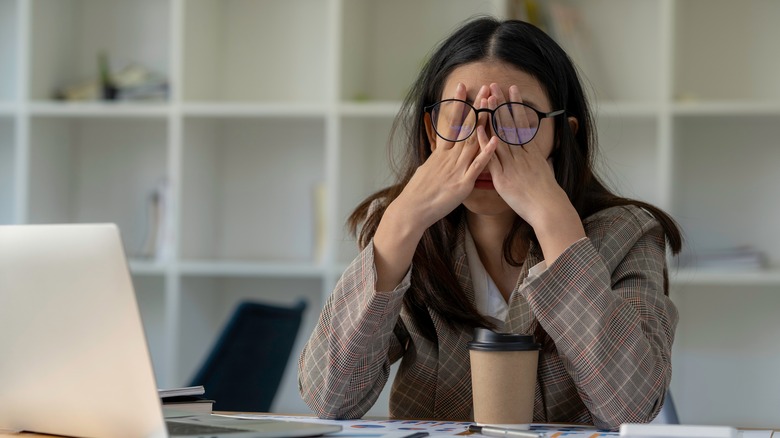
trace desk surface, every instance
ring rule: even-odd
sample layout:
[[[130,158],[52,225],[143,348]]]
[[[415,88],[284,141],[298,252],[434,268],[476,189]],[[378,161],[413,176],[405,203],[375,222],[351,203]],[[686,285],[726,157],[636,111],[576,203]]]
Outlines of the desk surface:
[[[410,428],[417,430],[425,430],[430,432],[432,436],[453,436],[470,435],[470,433],[462,433],[470,423],[462,422],[448,422],[413,420],[395,420],[372,418],[363,420],[350,420],[338,421],[338,423],[344,427],[344,431],[334,434],[332,438],[342,438],[350,436],[357,430],[363,430],[366,424],[371,424],[372,428],[380,425],[385,428],[381,433],[398,437],[398,432],[411,432]],[[620,436],[615,432],[603,432],[597,431],[590,426],[583,426],[559,424],[534,424],[530,426],[541,432],[545,432],[552,437],[564,434],[568,437],[574,436],[578,437],[583,436],[616,437]],[[259,414],[247,413],[225,412],[224,414],[243,416],[247,418],[278,418],[286,420],[327,423],[336,421],[332,420],[322,420],[310,415]],[[767,428],[755,429],[743,428],[739,431],[754,432],[744,435],[748,437],[758,437],[762,438],[775,437],[780,437],[780,430]],[[59,436],[26,432],[18,433],[0,432],[0,438],[52,437],[57,438]],[[448,427],[450,430],[444,431],[443,427]]]

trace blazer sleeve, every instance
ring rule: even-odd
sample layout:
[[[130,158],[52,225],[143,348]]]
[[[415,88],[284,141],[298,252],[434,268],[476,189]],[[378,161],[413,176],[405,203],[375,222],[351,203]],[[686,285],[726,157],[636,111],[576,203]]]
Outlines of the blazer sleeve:
[[[573,244],[544,272],[530,281],[524,293],[541,326],[553,340],[566,370],[574,381],[579,396],[592,414],[596,428],[615,429],[625,422],[650,422],[659,411],[671,378],[671,349],[678,317],[677,310],[664,291],[666,276],[665,238],[659,223],[644,210],[620,208],[623,213],[586,223],[588,237]]]
[[[375,291],[376,277],[372,241],[357,257],[346,270],[327,300],[314,330],[300,355],[298,366],[298,381],[300,394],[309,407],[321,418],[336,419],[352,419],[362,417],[375,403],[388,379],[391,364],[402,356],[404,348],[394,332],[398,323],[404,293],[410,286],[411,268],[395,290],[387,292]]]

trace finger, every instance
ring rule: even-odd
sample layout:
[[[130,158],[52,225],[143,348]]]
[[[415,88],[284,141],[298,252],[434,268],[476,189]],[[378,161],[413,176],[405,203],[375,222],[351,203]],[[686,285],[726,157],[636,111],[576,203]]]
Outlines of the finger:
[[[473,160],[466,173],[467,178],[475,181],[482,172],[487,168],[495,168],[501,164],[493,158],[495,157],[494,153],[496,148],[500,142],[498,138],[494,136],[488,140],[484,128],[478,127],[477,132],[477,136],[480,137],[480,152]]]
[[[499,145],[503,143],[499,138],[495,136],[489,137],[483,126],[482,129],[477,129],[477,135],[483,152],[488,147],[490,152],[490,159],[486,167],[492,174],[496,175],[502,172],[503,169],[502,164],[496,154],[496,150]]]
[[[474,122],[469,120],[470,115],[468,111],[464,111],[464,106],[456,101],[450,100],[445,100],[440,105],[436,123],[437,130],[444,141],[443,145],[446,150],[452,148],[455,142],[467,137],[469,133],[469,125],[473,126]],[[451,99],[465,100],[466,96],[466,88],[464,84],[458,82],[454,95]]]
[[[486,99],[490,96],[490,90],[488,86],[482,85],[479,91],[475,97],[474,104],[475,108],[479,109],[486,108],[487,103]],[[488,114],[484,113],[481,113],[477,121],[479,125],[486,126],[487,122]]]
[[[469,137],[473,132],[476,122],[476,116],[467,105],[459,103],[454,103],[453,108],[453,112],[455,112],[460,120],[460,128],[458,133],[457,140],[461,141]],[[459,83],[454,98],[460,101],[467,102],[467,89],[463,83]]]
[[[490,90],[491,96],[495,97],[497,101],[497,105],[500,105],[506,102],[505,96],[499,85],[496,83],[491,83],[490,86]]]
[[[467,95],[467,91],[465,86],[464,84],[459,82],[456,87],[455,94],[452,98],[462,100],[466,100]]]
[[[537,167],[541,169],[545,167],[552,169],[552,164],[550,159],[542,151],[541,147],[533,141],[525,145],[517,151],[529,165]]]
[[[492,95],[496,96],[495,121],[497,134],[505,141],[513,145],[517,145],[522,143],[520,135],[527,125],[527,120],[524,113],[515,111],[518,107],[507,105],[514,101],[512,97],[519,98],[518,88],[515,86],[510,87],[510,99],[506,100],[503,92],[497,84],[491,84],[491,89]],[[511,94],[514,87],[515,95]]]
[[[473,106],[478,109],[482,109],[489,93],[489,89],[487,86],[483,85],[479,90],[475,98]],[[473,130],[478,126],[486,126],[487,114],[482,113],[475,119],[476,121],[470,134],[473,134]],[[472,135],[466,142],[473,150],[474,154],[476,154],[479,147],[477,137]],[[471,111],[472,116],[477,114],[473,111]]]
[[[489,100],[489,107],[494,111],[493,115],[494,129],[496,135],[503,141],[512,144],[518,144],[519,140],[517,136],[517,130],[508,105],[502,104],[499,105],[498,100],[495,96],[491,96]]]
[[[537,120],[538,116],[529,109],[531,108],[521,107],[522,111],[513,111],[513,116],[515,121],[515,125],[517,129],[517,136],[520,143],[527,143],[534,135],[536,126],[531,126],[533,120]],[[510,99],[511,102],[523,103],[523,100],[520,94],[519,88],[515,85],[509,87]],[[538,121],[534,124],[538,126]]]
[[[494,154],[502,169],[505,163],[509,162],[507,160],[512,158],[511,157],[507,144],[494,135],[489,137],[484,127],[478,127],[477,131],[477,135],[480,140],[480,143],[483,147],[492,141],[496,143]]]
[[[482,117],[477,117],[477,113],[472,108],[485,95],[489,93],[489,91],[484,85],[478,91],[473,105],[464,104],[457,110],[464,115],[463,120],[464,120],[457,140],[460,141],[467,139],[471,142],[470,136],[473,135],[475,129],[482,119]],[[456,98],[467,103],[468,101],[467,91],[464,85],[461,92]]]
[[[524,150],[526,154],[535,159],[546,160],[548,157],[543,154],[539,145],[534,142],[531,142],[524,145],[522,149]]]

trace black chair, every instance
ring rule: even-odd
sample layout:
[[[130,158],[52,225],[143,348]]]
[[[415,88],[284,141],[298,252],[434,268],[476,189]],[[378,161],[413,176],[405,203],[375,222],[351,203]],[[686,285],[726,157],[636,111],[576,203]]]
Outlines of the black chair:
[[[244,301],[238,305],[204,363],[191,381],[190,385],[203,385],[205,389],[205,397],[215,401],[213,410],[255,412],[270,412],[272,403],[280,384],[301,324],[303,313],[307,305],[305,300],[301,300],[292,307],[284,307],[248,301]]]

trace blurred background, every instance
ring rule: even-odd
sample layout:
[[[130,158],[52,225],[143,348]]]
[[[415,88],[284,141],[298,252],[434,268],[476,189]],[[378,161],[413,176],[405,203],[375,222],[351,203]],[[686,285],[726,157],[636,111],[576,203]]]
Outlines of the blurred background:
[[[599,168],[616,192],[656,204],[670,212],[682,225],[688,244],[684,256],[671,260],[672,297],[681,312],[673,356],[673,393],[681,422],[761,427],[778,426],[780,345],[780,232],[778,125],[780,121],[780,2],[769,0],[492,0],[0,0],[0,223],[116,222],[121,228],[160,388],[185,385],[202,363],[235,305],[247,299],[289,306],[303,298],[309,304],[272,410],[287,413],[310,413],[297,392],[296,360],[332,287],[358,250],[343,226],[347,216],[364,197],[390,182],[388,136],[394,115],[429,51],[462,21],[476,14],[521,18],[543,27],[564,46],[578,65],[593,100],[600,140]],[[388,387],[370,414],[386,416]]]

